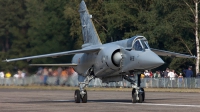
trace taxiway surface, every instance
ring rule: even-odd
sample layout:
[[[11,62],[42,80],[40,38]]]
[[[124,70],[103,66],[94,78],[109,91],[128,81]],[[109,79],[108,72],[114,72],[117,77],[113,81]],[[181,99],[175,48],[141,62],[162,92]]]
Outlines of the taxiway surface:
[[[135,104],[131,103],[131,92],[103,91],[88,91],[88,103],[78,103],[80,104],[75,103],[73,98],[74,94],[74,91],[66,90],[39,90],[17,89],[0,89],[0,112],[28,112],[32,111],[33,112],[125,112],[134,111],[143,112],[156,111],[169,112],[167,111],[176,112],[200,112],[200,93],[183,93],[161,92],[146,92],[146,98],[144,103],[137,103]]]

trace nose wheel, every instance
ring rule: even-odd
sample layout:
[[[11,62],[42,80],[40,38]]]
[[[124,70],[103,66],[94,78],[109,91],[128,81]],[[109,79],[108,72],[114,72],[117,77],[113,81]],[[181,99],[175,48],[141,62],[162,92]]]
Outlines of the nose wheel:
[[[137,94],[136,93],[132,93],[132,103],[136,103],[137,101]]]
[[[139,91],[137,89],[133,88],[132,93],[132,103],[138,103],[136,102],[140,103],[143,103],[145,99],[145,93],[143,88],[140,88]]]
[[[77,91],[76,89],[74,95],[75,103],[80,103],[80,99],[81,95],[80,94],[80,90],[77,89]]]
[[[74,97],[75,103],[80,103],[82,100],[82,103],[87,103],[87,92],[85,89],[81,94],[80,90],[76,89],[78,90],[75,90]]]

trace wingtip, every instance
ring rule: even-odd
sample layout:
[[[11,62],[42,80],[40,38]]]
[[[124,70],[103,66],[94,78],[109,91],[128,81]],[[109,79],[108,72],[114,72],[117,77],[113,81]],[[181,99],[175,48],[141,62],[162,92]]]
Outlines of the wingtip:
[[[8,59],[1,61],[3,62],[10,62],[7,60]]]

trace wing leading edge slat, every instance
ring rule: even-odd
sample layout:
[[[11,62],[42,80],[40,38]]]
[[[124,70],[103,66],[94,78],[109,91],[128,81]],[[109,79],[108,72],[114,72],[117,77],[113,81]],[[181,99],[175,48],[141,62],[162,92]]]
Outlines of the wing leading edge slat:
[[[81,53],[88,53],[97,52],[101,49],[99,48],[86,48],[88,49],[84,49],[69,51],[61,52],[48,54],[40,55],[25,57],[20,58],[8,59],[2,61],[5,62],[9,62],[23,60],[29,60],[37,58],[52,57],[62,56],[67,55],[71,55]]]
[[[157,54],[157,55],[162,56],[176,57],[185,58],[196,58],[196,56],[189,55],[177,53],[173,52],[167,51],[156,49],[151,48],[151,50]]]

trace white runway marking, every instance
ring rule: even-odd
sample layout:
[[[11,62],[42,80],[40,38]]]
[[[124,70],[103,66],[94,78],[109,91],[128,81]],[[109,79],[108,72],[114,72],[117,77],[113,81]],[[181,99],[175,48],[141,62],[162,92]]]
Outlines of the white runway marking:
[[[162,106],[168,106],[181,107],[200,107],[200,105],[190,105],[176,104],[160,104],[146,103],[138,103],[136,104],[143,105],[149,105]]]
[[[196,107],[200,108],[200,105],[190,105],[176,104],[161,104],[147,103],[135,103],[138,105],[143,105],[156,106],[167,106],[180,107]],[[107,103],[111,103],[124,104],[129,104],[133,105],[133,103],[129,103],[117,102],[104,102]]]

